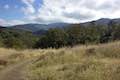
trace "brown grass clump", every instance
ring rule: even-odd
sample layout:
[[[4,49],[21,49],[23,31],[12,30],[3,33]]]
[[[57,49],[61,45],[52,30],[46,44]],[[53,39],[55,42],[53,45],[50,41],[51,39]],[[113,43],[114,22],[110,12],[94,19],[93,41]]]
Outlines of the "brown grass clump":
[[[0,65],[6,66],[7,65],[8,61],[4,60],[0,60]]]

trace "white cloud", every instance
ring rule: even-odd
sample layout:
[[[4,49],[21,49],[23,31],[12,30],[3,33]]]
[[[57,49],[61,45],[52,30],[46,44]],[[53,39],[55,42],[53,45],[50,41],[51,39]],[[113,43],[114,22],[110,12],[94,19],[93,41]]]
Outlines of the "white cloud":
[[[31,16],[30,14],[31,17],[28,17],[32,20],[34,20],[38,22],[44,23],[57,22],[61,22],[76,23],[92,20],[102,18],[116,18],[120,17],[120,9],[119,4],[120,6],[120,1],[118,0],[43,0],[43,4],[41,8],[39,8],[38,13],[35,13],[37,14]],[[32,0],[31,3],[33,2]]]
[[[0,19],[0,25],[5,25],[5,21],[2,19]]]
[[[43,0],[43,3],[36,11],[35,7],[36,3],[34,3],[38,0],[21,0],[25,5],[24,7],[23,5],[22,11],[26,14],[25,16],[26,20],[28,20],[30,22],[47,23],[63,22],[72,23],[77,23],[84,22],[92,20],[95,20],[101,18],[120,18],[120,9],[119,4],[120,6],[120,0]],[[16,20],[8,21],[1,20],[0,23],[0,24],[3,23],[7,25],[12,25],[18,23],[18,24],[22,23],[26,23],[25,22]],[[9,8],[9,5],[6,5],[6,8]],[[38,2],[37,4],[39,4]]]
[[[33,4],[35,0],[22,0],[22,1],[26,6],[22,8],[22,10],[26,15],[35,13],[35,10]]]
[[[26,3],[24,4],[29,4],[34,2],[36,0],[22,0],[22,2]]]
[[[5,5],[4,6],[5,9],[9,9],[11,7],[7,4]]]
[[[19,20],[10,20],[12,21],[7,21],[9,27],[9,25],[13,26],[11,25],[16,25],[25,24],[26,22]]]
[[[5,26],[10,26],[14,25],[25,24],[26,22],[19,20],[8,20],[0,19],[0,25]]]

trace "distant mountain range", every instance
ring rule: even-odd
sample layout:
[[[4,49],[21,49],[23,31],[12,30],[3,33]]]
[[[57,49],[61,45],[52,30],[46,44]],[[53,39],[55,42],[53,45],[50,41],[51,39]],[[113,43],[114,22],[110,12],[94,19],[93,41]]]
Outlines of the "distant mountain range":
[[[51,28],[59,28],[70,27],[68,26],[73,25],[75,24],[61,23],[54,23],[52,24],[28,24],[18,25],[6,27],[7,28],[10,28],[15,29],[29,31],[34,33],[32,34],[38,34],[36,35],[42,34],[46,33],[44,32]],[[113,23],[114,24],[120,24],[120,19],[113,19],[104,18],[94,21],[82,23],[79,24],[81,25],[88,26],[92,24],[97,25],[109,26],[110,25]],[[2,28],[6,28],[4,27],[0,26],[0,30]]]
[[[9,26],[12,28],[17,29],[28,30],[26,31],[36,32],[42,30],[47,30],[51,28],[62,28],[69,25],[70,24],[64,23],[55,23],[51,24],[25,24],[21,25]]]

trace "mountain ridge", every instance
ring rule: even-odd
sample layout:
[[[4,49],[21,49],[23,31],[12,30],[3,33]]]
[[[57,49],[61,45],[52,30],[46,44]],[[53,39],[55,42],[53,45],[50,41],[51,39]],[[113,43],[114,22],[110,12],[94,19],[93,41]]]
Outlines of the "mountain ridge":
[[[9,29],[10,28],[23,30],[30,31],[36,34],[37,32],[37,34],[41,32],[38,31],[42,31],[43,29],[43,31],[47,30],[51,28],[60,28],[69,27],[71,25],[75,25],[71,23],[72,24],[66,23],[58,23],[44,24],[39,24],[35,23],[37,24],[33,23],[29,23],[31,24],[23,24],[19,25],[9,26]],[[92,24],[98,25],[107,26],[111,25],[112,23],[116,24],[120,24],[120,18],[112,19],[106,18],[102,18],[100,19],[91,21],[82,23],[78,23],[78,25],[90,26]],[[4,27],[0,26],[0,28],[6,28]],[[8,28],[7,26],[6,29],[7,28]]]

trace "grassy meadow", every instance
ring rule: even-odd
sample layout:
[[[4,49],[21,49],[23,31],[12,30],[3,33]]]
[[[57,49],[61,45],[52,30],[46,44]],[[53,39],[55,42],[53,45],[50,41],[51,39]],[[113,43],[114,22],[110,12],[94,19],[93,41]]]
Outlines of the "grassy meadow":
[[[31,49],[27,50],[20,50],[10,49],[0,48],[0,70],[1,70],[7,67],[15,64],[20,64],[18,63],[26,60],[31,59],[35,57],[40,55],[41,51],[42,50],[29,50]]]
[[[0,48],[0,69],[2,69],[6,66],[5,62],[7,62],[7,65],[14,64],[23,60],[32,59],[36,59],[32,62],[26,68],[25,74],[26,72],[27,76],[26,74],[26,80],[120,80],[120,42],[118,41],[110,43],[96,45],[82,46],[78,46],[72,47],[74,48],[69,47],[58,49],[38,49],[34,50],[30,49],[21,51],[22,50],[18,51],[13,49],[8,49]]]
[[[28,67],[28,73],[27,80],[120,80],[120,42],[113,42],[115,43],[102,44],[98,45],[82,46],[78,46],[71,48],[54,49],[49,49],[42,54],[36,61],[29,66]]]

